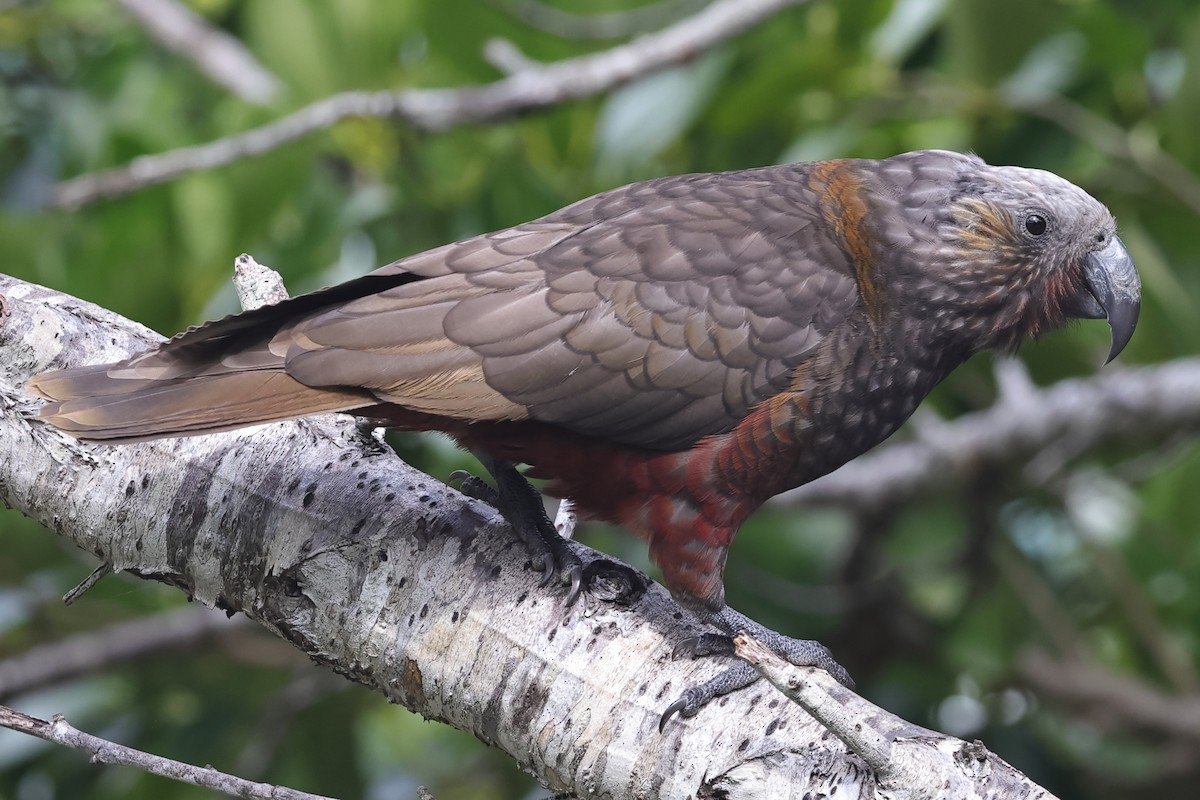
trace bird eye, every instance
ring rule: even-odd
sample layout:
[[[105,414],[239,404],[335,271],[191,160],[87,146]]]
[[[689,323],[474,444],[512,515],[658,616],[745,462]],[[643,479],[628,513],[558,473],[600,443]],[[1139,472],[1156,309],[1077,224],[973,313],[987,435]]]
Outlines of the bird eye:
[[[1025,218],[1024,223],[1026,231],[1033,236],[1040,236],[1044,234],[1048,228],[1048,223],[1046,219],[1043,215],[1036,213],[1030,213]]]

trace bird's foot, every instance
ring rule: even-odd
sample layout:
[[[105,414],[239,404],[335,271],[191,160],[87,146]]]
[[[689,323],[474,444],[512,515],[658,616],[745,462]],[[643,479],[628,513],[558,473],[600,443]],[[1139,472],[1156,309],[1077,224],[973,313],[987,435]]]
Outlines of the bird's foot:
[[[708,633],[683,641],[673,649],[672,657],[686,655],[694,658],[717,655],[734,656],[733,638],[739,633],[746,632],[795,665],[818,667],[828,672],[843,685],[852,688],[854,684],[845,668],[835,661],[827,648],[815,641],[793,639],[773,631],[726,606],[719,611],[705,616],[725,633]],[[688,688],[683,695],[667,708],[660,719],[659,728],[661,733],[673,716],[692,717],[713,699],[749,686],[761,676],[747,663],[739,662],[703,684]]]
[[[547,515],[539,493],[509,461],[481,457],[481,461],[497,482],[494,488],[481,478],[462,471],[456,472],[450,476],[463,493],[494,506],[525,541],[533,559],[534,566],[543,572],[542,586],[555,579],[569,587],[566,604],[571,605],[579,596],[582,585],[583,564],[568,542],[560,536]]]

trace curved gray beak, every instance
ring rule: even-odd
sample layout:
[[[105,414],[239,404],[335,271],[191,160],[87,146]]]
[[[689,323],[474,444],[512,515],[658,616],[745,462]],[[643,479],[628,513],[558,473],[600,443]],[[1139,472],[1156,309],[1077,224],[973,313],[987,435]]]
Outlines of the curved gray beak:
[[[1111,330],[1112,345],[1105,363],[1110,363],[1125,347],[1134,333],[1140,310],[1140,280],[1131,258],[1121,240],[1114,236],[1104,249],[1089,254],[1084,265],[1086,293],[1078,296],[1071,315],[1082,318],[1107,319]]]

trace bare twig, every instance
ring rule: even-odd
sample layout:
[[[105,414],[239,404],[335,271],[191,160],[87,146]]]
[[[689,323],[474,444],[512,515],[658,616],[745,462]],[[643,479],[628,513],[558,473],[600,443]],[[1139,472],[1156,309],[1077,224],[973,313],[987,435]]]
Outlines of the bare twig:
[[[107,563],[103,563],[98,566],[81,582],[66,593],[62,598],[64,605],[71,605],[76,601],[84,594],[92,589],[105,577],[112,574],[113,570],[112,565]]]
[[[78,177],[56,185],[50,204],[60,208],[74,208],[99,199],[116,197],[196,171],[210,169],[271,151],[349,117],[379,117],[405,120],[419,129],[438,131],[455,125],[507,118],[518,113],[595,95],[667,66],[693,58],[717,44],[743,32],[788,7],[804,4],[808,0],[721,0],[666,29],[609,50],[524,70],[490,84],[448,89],[416,89],[391,92],[348,92],[331,96],[266,125],[208,143],[140,157],[122,167]]]
[[[280,94],[282,87],[278,79],[269,71],[235,38],[213,26],[185,5],[174,0],[117,0],[127,13],[137,21],[149,35],[164,47],[192,62],[198,70],[215,83],[227,89],[246,102],[261,105],[269,104]]]
[[[494,4],[529,26],[564,39],[595,40],[624,38],[658,28],[691,13],[706,4],[709,0],[664,0],[636,8],[602,13],[579,14],[554,7],[538,0],[491,0]]]
[[[243,253],[235,259],[234,276],[234,284],[242,310],[249,310],[278,303],[287,299],[289,295],[279,272],[257,262],[252,256]]]
[[[0,726],[87,753],[93,763],[128,766],[178,781],[218,791],[230,796],[260,800],[332,800],[327,797],[303,792],[275,785],[247,781],[208,767],[199,767],[136,750],[80,731],[69,724],[61,715],[56,715],[51,722],[40,719],[0,705]]]
[[[978,742],[969,743],[917,727],[875,706],[844,687],[823,670],[791,665],[744,632],[735,639],[736,652],[790,699],[810,713],[874,769],[879,795],[899,794],[914,800],[993,798],[1011,800],[1022,798],[1045,800],[1051,796]]]
[[[244,617],[227,618],[224,614],[200,606],[190,605],[155,616],[119,623],[100,630],[74,635],[60,641],[38,646],[0,662],[0,700],[84,675],[93,674],[105,668],[150,654],[195,645],[211,636],[246,628]]]

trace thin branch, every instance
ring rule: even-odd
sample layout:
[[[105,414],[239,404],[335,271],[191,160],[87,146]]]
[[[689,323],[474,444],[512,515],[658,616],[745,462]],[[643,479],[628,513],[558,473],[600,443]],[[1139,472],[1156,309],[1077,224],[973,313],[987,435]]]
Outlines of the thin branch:
[[[82,581],[77,585],[64,594],[62,600],[65,605],[71,605],[75,602],[84,594],[92,589],[103,579],[113,573],[112,564],[105,563],[101,563]]]
[[[162,614],[115,624],[97,631],[73,635],[60,641],[37,646],[0,662],[0,700],[89,674],[154,653],[193,646],[213,636],[244,629],[244,618],[231,619],[208,608],[190,605]]]
[[[1069,441],[1076,452],[1091,451],[1110,443],[1135,440],[1142,444],[1200,430],[1200,358],[1184,358],[1156,366],[1108,370],[1094,377],[1062,381],[1050,387],[1001,397],[993,407],[929,428],[913,429],[913,438],[889,444],[816,481],[775,498],[774,503],[842,506],[862,509],[896,506],[921,495],[950,492],[984,471],[1024,463],[1056,442]]]
[[[902,796],[913,800],[956,799],[1047,800],[1051,796],[978,742],[971,743],[920,729],[878,708],[842,686],[825,671],[789,664],[750,636],[741,633],[735,641],[737,655],[747,661],[787,697],[818,719],[875,771],[878,796]]]
[[[117,0],[123,9],[142,26],[145,31],[162,46],[193,63],[202,74],[248,103],[265,106],[276,99],[283,89],[280,81],[255,58],[239,40],[208,23],[205,19],[177,0]]]
[[[749,29],[789,7],[802,5],[809,0],[719,0],[695,15],[661,31],[602,52],[526,69],[489,84],[446,89],[415,89],[390,92],[349,92],[330,96],[262,127],[203,144],[136,158],[125,166],[77,177],[56,185],[50,205],[69,210],[99,199],[120,196],[200,170],[211,169],[265,153],[329,127],[350,116],[401,119],[422,130],[439,131],[455,125],[502,119],[521,113],[599,94],[652,72],[689,59]]]
[[[706,4],[709,0],[662,0],[640,7],[609,12],[581,14],[560,9],[537,0],[492,0],[493,4],[503,9],[512,16],[529,26],[563,39],[596,40],[624,38],[659,28],[691,13]]]
[[[0,705],[0,726],[57,744],[88,753],[92,763],[127,766],[177,781],[217,791],[230,796],[260,800],[333,800],[325,796],[312,794],[274,785],[248,781],[216,770],[210,767],[199,767],[130,748],[83,732],[73,727],[60,715],[55,715],[52,721],[43,720]]]

